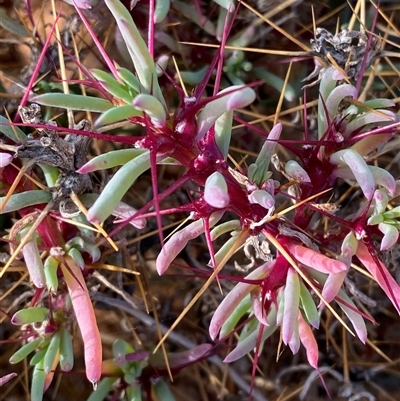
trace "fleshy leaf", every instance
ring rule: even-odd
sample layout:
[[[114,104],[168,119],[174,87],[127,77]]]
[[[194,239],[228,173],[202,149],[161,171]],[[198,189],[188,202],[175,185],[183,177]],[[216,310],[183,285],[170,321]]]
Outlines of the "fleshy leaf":
[[[365,244],[360,241],[358,247],[356,254],[357,257],[365,267],[372,275],[386,294],[393,304],[397,310],[400,315],[400,287],[390,274],[387,269],[381,262],[379,267],[369,252]]]
[[[231,86],[218,93],[218,98],[210,101],[201,112],[198,118],[198,132],[196,138],[198,141],[202,138],[221,115],[226,112],[235,109],[244,107],[252,103],[255,99],[255,91],[249,87],[243,86]]]
[[[123,38],[133,63],[140,82],[148,94],[152,94],[164,105],[166,105],[158,82],[154,60],[148,50],[146,45],[129,12],[125,6],[118,0],[105,0],[105,3],[113,15]]]
[[[73,94],[53,93],[45,93],[47,94],[37,95],[30,98],[30,101],[46,106],[56,107],[75,110],[98,112],[103,112],[108,110],[113,107],[113,104],[107,100],[101,98],[88,96],[77,95]]]
[[[212,339],[215,339],[219,331],[224,323],[230,316],[243,299],[255,288],[255,284],[242,283],[238,283],[229,293],[219,305],[212,318],[209,327],[209,332]],[[257,280],[265,277],[272,268],[276,260],[265,263],[246,276],[246,280]]]
[[[373,175],[371,171],[365,161],[360,154],[355,151],[348,149],[337,152],[331,155],[330,159],[331,163],[338,165],[342,162],[346,164],[349,167],[367,199],[371,199],[375,190],[375,183]]]
[[[318,330],[320,323],[320,319],[318,311],[314,301],[309,291],[306,287],[304,283],[300,280],[300,297],[301,305],[304,311],[306,317],[309,323]]]
[[[165,272],[176,257],[184,248],[189,241],[201,235],[205,231],[204,220],[200,219],[191,223],[187,226],[174,233],[161,249],[156,261],[156,268],[159,275],[161,275]],[[209,225],[212,226],[217,223],[224,213],[216,212],[210,218]]]
[[[306,349],[307,359],[310,365],[316,369],[318,369],[318,360],[319,358],[318,345],[310,327],[305,321],[300,312],[298,318],[298,323],[299,337],[305,349]]]
[[[143,111],[148,115],[156,126],[161,127],[165,126],[166,117],[166,113],[163,104],[155,97],[151,95],[145,94],[139,94],[133,99],[132,104],[136,109]]]
[[[367,329],[363,318],[360,313],[358,313],[355,305],[351,299],[347,295],[343,290],[340,290],[338,294],[338,304],[343,311],[347,316],[351,322],[360,340],[365,344],[367,337]],[[347,303],[346,304],[350,305],[352,308],[349,307],[340,302],[340,298]]]
[[[0,131],[13,141],[17,143],[25,142],[27,140],[27,136],[26,135],[19,127],[15,126],[11,126],[11,125],[10,121],[6,118],[4,116],[0,115]]]
[[[288,344],[292,338],[294,334],[295,327],[295,323],[297,319],[298,309],[299,308],[300,282],[297,272],[293,268],[289,268],[288,270],[285,289],[284,290],[284,311],[282,325],[282,339],[284,344]]]
[[[81,174],[87,174],[96,171],[115,167],[116,166],[123,165],[146,152],[146,150],[140,149],[136,149],[133,148],[129,149],[122,149],[105,153],[93,158],[78,170],[76,171]]]
[[[89,222],[101,224],[106,218],[110,216],[130,187],[142,173],[150,168],[150,159],[149,152],[147,151],[128,162],[118,170],[118,171],[107,184],[94,204],[89,210],[87,216]]]
[[[47,203],[52,199],[51,193],[47,191],[41,190],[31,190],[25,192],[17,193],[12,195],[5,206],[2,210],[0,214],[3,214],[19,210],[29,206],[40,204]],[[4,198],[0,198],[0,205],[2,205]]]
[[[313,268],[321,272],[329,274],[333,273],[337,273],[348,270],[346,264],[338,260],[331,259],[324,255],[311,249],[307,248],[303,246],[299,245],[289,244],[288,249],[299,262],[305,265]]]
[[[222,174],[217,171],[208,177],[205,184],[204,193],[204,198],[207,203],[212,206],[216,208],[225,208],[229,205],[230,199],[228,192],[228,187],[224,178]]]
[[[248,335],[241,341],[239,341],[235,348],[232,350],[224,360],[225,363],[229,363],[234,362],[253,350],[254,350],[257,345],[257,342],[259,334],[259,328]],[[263,326],[259,323],[258,327],[262,327],[263,330],[261,338],[260,344],[263,344],[276,330],[278,326],[271,326],[269,327]]]
[[[384,235],[381,242],[380,250],[382,251],[390,249],[397,241],[399,237],[399,231],[395,226],[385,223],[380,223],[378,226],[379,229]]]

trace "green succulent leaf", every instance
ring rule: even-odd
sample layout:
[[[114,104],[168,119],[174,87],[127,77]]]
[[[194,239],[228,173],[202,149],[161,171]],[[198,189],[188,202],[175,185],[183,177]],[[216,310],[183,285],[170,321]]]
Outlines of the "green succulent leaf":
[[[69,371],[72,369],[74,362],[74,357],[73,344],[71,335],[68,330],[61,326],[60,333],[61,336],[60,341],[60,348],[59,346],[60,354],[60,366],[61,370],[65,371]]]
[[[18,363],[24,359],[37,348],[42,341],[42,338],[37,338],[32,341],[27,343],[24,345],[10,357],[9,362],[9,363],[14,364]]]
[[[113,15],[124,40],[133,63],[140,82],[148,94],[153,94],[165,107],[165,101],[160,88],[159,85],[154,61],[148,50],[146,45],[129,12],[125,6],[120,1],[112,0],[105,0],[105,3]]]
[[[31,401],[41,401],[43,400],[43,396],[46,377],[46,374],[43,368],[44,364],[44,363],[43,359],[37,363],[34,368],[32,377],[31,392]]]
[[[113,76],[106,72],[101,70],[96,69],[92,69],[91,72],[93,75],[109,93],[117,99],[123,100],[125,103],[130,104],[132,101],[134,96],[130,93],[128,89],[114,78]]]
[[[143,112],[135,108],[130,104],[128,105],[116,106],[112,108],[101,114],[94,124],[96,128],[101,127],[107,125],[116,123],[132,117],[142,116]]]
[[[87,163],[80,169],[78,171],[83,174],[86,174],[95,171],[112,168],[118,166],[123,165],[138,157],[148,151],[141,149],[130,148],[132,149],[122,149],[105,153],[98,156],[92,159]]]
[[[44,271],[46,282],[47,287],[50,292],[54,292],[57,291],[58,287],[58,278],[57,274],[59,263],[58,259],[52,256],[48,256],[45,261],[44,264]]]
[[[26,141],[27,140],[27,136],[26,135],[19,127],[15,126],[11,126],[10,121],[6,118],[4,116],[0,115],[0,132],[2,133],[12,140],[16,143],[21,143]]]
[[[101,223],[108,217],[109,217],[130,187],[142,173],[150,168],[150,155],[148,150],[128,162],[116,173],[108,183],[94,204],[89,210],[87,217],[88,221],[96,223]]]
[[[23,37],[27,37],[31,36],[31,35],[24,26],[18,23],[13,19],[8,16],[5,11],[4,8],[0,7],[0,26],[9,32],[17,35]]]
[[[63,108],[68,109],[86,111],[97,112],[101,113],[106,111],[113,107],[113,104],[107,100],[100,98],[89,96],[85,96],[72,94],[54,93],[48,93],[44,94],[35,96],[30,99],[33,102],[46,106]]]
[[[152,392],[156,395],[157,399],[165,401],[176,401],[176,400],[171,391],[165,382],[160,378],[156,382],[152,384]]]
[[[87,400],[88,401],[103,401],[107,396],[111,390],[113,385],[117,378],[113,377],[106,377],[99,382],[95,391],[92,392],[92,393]]]
[[[49,311],[46,307],[31,307],[29,308],[23,309],[16,312],[11,319],[11,322],[16,325],[21,325],[34,323],[38,323],[42,322],[47,318]]]
[[[40,345],[43,347],[35,353],[32,357],[29,363],[31,366],[35,366],[36,365],[43,360],[47,351],[49,344],[50,339],[46,339],[46,341]]]
[[[306,317],[308,321],[311,325],[317,329],[319,328],[320,320],[318,311],[314,301],[309,291],[306,287],[302,281],[300,281],[300,297],[301,305],[303,308]]]
[[[48,203],[52,198],[51,193],[47,191],[41,190],[31,190],[29,191],[23,192],[11,195],[6,205],[2,210],[0,214],[4,214],[19,210],[29,206],[40,204]],[[0,200],[1,205],[4,201],[4,196]]]
[[[60,331],[53,333],[43,361],[43,368],[46,374],[50,373],[50,371],[51,371],[59,349],[60,343]]]
[[[118,75],[123,82],[128,86],[135,92],[138,94],[138,93],[142,92],[142,87],[138,79],[130,70],[126,69],[127,68],[118,67],[117,70]]]

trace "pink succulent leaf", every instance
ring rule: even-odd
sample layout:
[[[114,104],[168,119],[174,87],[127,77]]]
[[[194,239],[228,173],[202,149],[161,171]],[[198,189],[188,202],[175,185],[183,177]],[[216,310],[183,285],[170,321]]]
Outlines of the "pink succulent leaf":
[[[395,194],[396,188],[396,184],[394,179],[392,175],[387,171],[381,168],[373,166],[368,165],[368,168],[373,178],[375,185],[379,185],[386,189],[389,195],[392,196]],[[335,177],[345,179],[357,179],[353,171],[350,167],[346,166],[341,166],[336,169],[333,174]]]
[[[119,203],[115,208],[111,214],[119,219],[114,221],[117,223],[123,222],[130,219],[130,217],[134,215],[137,211],[136,209],[127,204],[123,202],[119,202]],[[146,225],[146,220],[147,219],[138,217],[139,218],[131,219],[129,223],[138,229],[143,229]]]
[[[242,283],[238,283],[229,293],[220,304],[212,317],[209,328],[209,332],[212,339],[215,339],[222,326],[239,304],[256,286],[255,284]],[[246,276],[246,280],[257,280],[266,277],[269,272],[272,268],[276,260],[265,263]]]
[[[343,311],[345,313],[352,324],[355,330],[357,335],[361,341],[365,344],[367,337],[367,329],[363,318],[361,314],[359,313],[357,308],[351,299],[347,295],[343,290],[340,290],[338,294],[337,300],[338,304]],[[352,307],[351,308],[343,304],[340,300],[342,300],[348,305]]]
[[[93,383],[97,383],[101,376],[102,354],[102,347],[101,338],[89,292],[80,269],[70,257],[65,258],[69,268],[61,265],[62,271],[66,282],[75,314],[82,337],[84,345],[84,352],[86,375],[89,381]]]
[[[351,300],[342,289],[340,289],[336,298],[336,300],[341,308],[347,316],[351,322],[357,334],[361,341],[365,342],[366,337],[367,333],[365,323],[361,315],[354,304]],[[310,274],[320,285],[324,285],[326,283],[327,277],[321,273],[314,270],[309,272]],[[341,298],[349,307],[340,302]]]
[[[22,250],[23,257],[31,279],[34,285],[38,288],[42,288],[46,285],[46,280],[44,270],[43,262],[41,258],[36,239],[36,235],[33,235],[30,239],[25,245]],[[28,228],[20,231],[22,239],[29,230]]]
[[[155,126],[159,127],[163,127],[166,122],[166,112],[163,104],[154,96],[146,94],[139,94],[133,99],[132,103],[133,107],[137,109],[145,112],[151,119]]]
[[[329,274],[329,275],[326,281],[322,290],[322,295],[324,298],[328,303],[332,301],[337,295],[343,284],[344,280],[345,279],[347,275],[347,271],[342,271],[344,272]],[[322,304],[323,306],[323,301],[320,301],[319,308]]]
[[[291,178],[300,182],[311,182],[311,180],[309,176],[305,170],[303,169],[299,163],[293,160],[289,160],[286,164],[285,167],[285,171]]]
[[[396,122],[396,115],[392,112],[382,109],[376,111],[377,113],[372,112],[368,112],[364,114],[360,115],[355,119],[346,125],[345,132],[342,134],[346,137],[353,132],[358,130],[363,127],[369,124],[374,124],[375,127],[381,123]]]
[[[289,268],[287,275],[286,283],[283,296],[284,298],[284,306],[282,326],[282,339],[284,344],[288,344],[292,338],[295,334],[298,310],[299,309],[300,293],[300,281],[297,272],[293,268]]]
[[[204,224],[203,220],[199,219],[191,223],[187,226],[173,234],[168,241],[164,244],[158,257],[156,261],[156,266],[158,274],[162,275],[168,268],[173,261],[177,256],[185,247],[189,241],[194,239],[201,235],[205,230]]]
[[[347,268],[346,270],[338,273],[333,273],[329,274],[326,280],[322,290],[322,295],[327,302],[331,302],[337,295],[347,275],[352,259],[353,255],[355,255],[358,245],[358,241],[352,231],[350,231],[343,240],[341,248],[341,253],[337,259],[341,261],[346,264]],[[324,303],[321,300],[319,307]]]
[[[345,97],[357,98],[357,90],[354,86],[347,84],[342,84],[333,89],[325,101],[326,105],[326,110],[328,110],[330,118],[333,119],[337,115],[338,111],[338,107],[339,105]]]
[[[218,172],[215,172],[209,176],[206,181],[204,191],[204,198],[207,203],[212,206],[216,208],[225,208],[229,205],[230,199],[226,182],[222,174]]]
[[[380,262],[380,266],[378,266],[364,243],[360,242],[357,251],[356,256],[364,266],[372,275],[386,294],[393,304],[399,314],[400,314],[400,288],[399,284],[395,281],[388,271],[386,267]]]
[[[249,202],[252,204],[258,204],[266,209],[270,209],[274,208],[275,204],[275,199],[271,194],[264,190],[256,190],[254,191],[248,195]]]
[[[358,241],[356,237],[352,231],[350,231],[346,236],[343,241],[341,247],[341,257],[345,259],[345,260],[342,259],[347,266],[350,266],[350,262],[352,261],[347,259],[351,258],[356,253],[358,245]]]
[[[0,378],[0,387],[2,386],[15,377],[19,375],[18,374],[14,372],[7,374],[1,377]]]
[[[389,201],[388,195],[387,195],[386,191],[385,191],[381,189],[377,189],[374,193],[375,208],[374,212],[378,214],[385,212],[386,209]]]
[[[274,154],[277,141],[280,137],[282,132],[282,123],[276,123],[278,124],[274,125],[268,135],[267,139],[264,143],[258,156],[257,155],[256,164],[259,164],[265,161],[266,159],[271,160],[271,156]],[[268,168],[269,164],[269,163],[264,167]]]
[[[319,355],[317,342],[311,328],[305,321],[299,312],[298,319],[298,323],[299,337],[305,349],[306,349],[307,359],[309,363],[313,368],[318,369],[318,363]]]
[[[0,152],[0,168],[2,168],[10,164],[13,159],[13,157],[12,155],[8,153]]]
[[[205,229],[204,220],[200,219],[191,223],[187,226],[173,234],[167,242],[163,246],[156,260],[156,268],[159,275],[161,275],[165,272],[176,257],[185,247],[188,243],[190,241],[204,233]],[[210,227],[216,224],[222,216],[222,211],[214,214],[210,217]]]
[[[218,95],[227,94],[210,101],[204,108],[199,115],[198,120],[198,132],[195,140],[200,140],[208,131],[220,116],[226,112],[236,108],[242,108],[252,103],[255,99],[255,91],[248,87],[241,85],[232,86],[225,89],[218,93]]]
[[[269,326],[267,319],[266,313],[270,311],[265,310],[260,288],[256,288],[250,292],[250,297],[251,295],[252,310],[255,316],[259,322],[266,326]]]
[[[295,319],[293,325],[293,333],[291,338],[288,344],[293,354],[295,354],[299,351],[300,347],[300,341],[298,323],[298,319]]]
[[[305,265],[313,268],[318,271],[328,274],[342,272],[347,270],[347,265],[339,260],[335,260],[321,254],[311,249],[305,247],[301,245],[289,244],[288,249],[295,258],[297,260],[301,263]]]
[[[370,135],[363,138],[350,147],[350,149],[355,151],[362,155],[367,155],[376,149],[380,147],[390,139],[393,137],[393,134],[379,134],[377,135]]]
[[[241,341],[239,341],[237,345],[227,356],[224,360],[225,363],[230,363],[235,361],[239,359],[256,348],[260,328],[262,327],[263,330],[261,338],[260,344],[262,344],[274,333],[277,328],[276,326],[265,327],[258,323],[258,329],[251,332],[248,336],[244,337]]]
[[[399,236],[399,230],[393,225],[385,223],[379,223],[378,228],[384,235],[381,241],[380,250],[382,251],[390,249],[393,245],[397,243]]]
[[[369,168],[373,176],[376,185],[379,185],[386,189],[391,197],[395,195],[396,189],[396,182],[393,176],[386,170],[382,168],[375,166],[370,165]]]
[[[345,149],[332,154],[330,158],[330,163],[337,165],[344,163],[349,167],[364,194],[367,199],[371,199],[375,190],[375,181],[372,173],[362,156],[358,153],[349,149]],[[342,179],[342,174],[346,173],[346,169],[341,169],[339,168],[334,171],[333,175],[336,177],[341,177]]]

